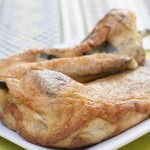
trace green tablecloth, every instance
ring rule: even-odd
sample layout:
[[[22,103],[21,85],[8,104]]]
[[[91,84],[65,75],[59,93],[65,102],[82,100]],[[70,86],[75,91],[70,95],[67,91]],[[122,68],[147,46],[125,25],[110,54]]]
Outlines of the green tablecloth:
[[[147,134],[134,141],[119,149],[120,150],[150,150],[150,133]],[[0,137],[0,150],[24,150],[24,149],[4,139]],[[145,52],[147,53],[147,58],[150,58],[150,51]]]

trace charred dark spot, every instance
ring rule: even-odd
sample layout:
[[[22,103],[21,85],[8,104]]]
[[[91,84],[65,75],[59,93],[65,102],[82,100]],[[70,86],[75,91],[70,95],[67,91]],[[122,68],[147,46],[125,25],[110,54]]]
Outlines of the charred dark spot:
[[[137,57],[139,55],[141,55],[142,50],[138,49],[137,48],[136,53]]]
[[[59,51],[59,49],[55,49],[55,51]]]
[[[46,95],[52,98],[56,98],[57,96],[57,94],[55,93],[53,93],[49,91],[43,91]]]
[[[32,79],[33,81],[38,87],[41,91],[43,93],[49,96],[49,97],[53,97],[53,98],[57,96],[59,92],[63,89],[62,87],[70,82],[72,80],[69,77],[59,72],[57,72],[49,70],[35,70],[37,71],[33,70],[31,74],[32,74]]]
[[[47,58],[48,60],[58,58],[56,56],[52,55],[48,55]]]
[[[85,52],[81,54],[83,55],[83,56],[88,54]]]
[[[8,88],[5,82],[0,80],[0,89],[8,91]]]
[[[47,60],[56,59],[57,57],[53,55],[44,53],[41,53],[39,57],[39,58],[43,60]]]
[[[150,29],[146,29],[145,31],[146,33],[150,33]]]
[[[127,17],[123,14],[121,14],[121,17],[123,18]]]
[[[90,51],[82,53],[83,57],[85,55],[89,55],[95,53],[96,52],[103,53],[101,52],[110,53],[117,52],[118,50],[110,43],[106,41],[106,42],[103,43],[97,46],[93,47],[91,46],[92,49]]]
[[[120,24],[122,20],[120,19],[118,21]]]
[[[117,50],[112,44],[108,42],[106,42],[102,43],[102,44],[95,47],[94,49],[99,52],[103,52],[110,53],[116,52]]]

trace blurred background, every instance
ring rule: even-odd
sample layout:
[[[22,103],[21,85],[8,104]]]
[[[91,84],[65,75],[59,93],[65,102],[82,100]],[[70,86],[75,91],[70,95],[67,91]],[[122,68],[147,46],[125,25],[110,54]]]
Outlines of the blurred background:
[[[22,51],[33,48],[43,48],[52,47],[57,44],[70,41],[78,38],[83,39],[91,30],[94,26],[110,9],[115,8],[126,8],[131,9],[135,11],[137,15],[137,26],[139,30],[150,28],[150,0],[0,0],[0,59],[5,57]],[[150,40],[148,39],[144,41],[144,46],[146,49],[150,48]]]

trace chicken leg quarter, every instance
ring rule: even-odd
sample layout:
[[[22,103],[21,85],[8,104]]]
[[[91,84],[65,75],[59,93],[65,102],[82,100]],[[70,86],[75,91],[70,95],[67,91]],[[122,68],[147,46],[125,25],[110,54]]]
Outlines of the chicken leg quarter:
[[[6,78],[6,86],[9,88],[1,88],[0,93],[0,119],[10,128],[14,130],[27,140],[33,143],[51,147],[70,148],[77,148],[86,146],[97,143],[105,139],[109,138],[118,134],[137,124],[150,116],[150,69],[142,67],[139,67],[138,69],[111,76],[85,85],[77,82],[63,74],[58,72],[47,70],[31,70],[26,72],[20,79],[10,78]]]

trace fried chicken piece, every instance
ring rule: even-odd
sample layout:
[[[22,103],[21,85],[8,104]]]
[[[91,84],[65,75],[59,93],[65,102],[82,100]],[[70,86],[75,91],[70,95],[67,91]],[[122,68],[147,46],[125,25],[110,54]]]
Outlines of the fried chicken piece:
[[[15,131],[30,142],[46,146],[64,148],[78,148],[98,143],[103,140],[109,138],[118,134],[137,124],[150,116],[150,68],[141,67],[133,71],[129,71],[92,82],[88,84],[84,85],[75,81],[61,73],[48,70],[31,70],[26,72],[20,79],[10,78],[6,78],[6,84],[9,90],[3,89],[0,90],[0,117],[3,123]]]
[[[134,57],[137,61],[139,65],[144,65],[145,55],[144,51],[142,47],[142,38],[148,35],[149,31],[148,34],[142,34],[137,32],[136,29],[136,19],[135,15],[132,11],[120,9],[113,9],[101,20],[98,23],[93,30],[85,40],[75,47],[63,49],[58,49],[52,48],[40,50],[29,50],[20,54],[15,55],[8,58],[2,62],[0,64],[0,69],[7,68],[5,67],[11,66],[17,63],[26,63],[37,62],[41,61],[48,60],[65,57],[73,57],[87,55],[93,53],[102,52],[111,53],[113,52]]]
[[[69,76],[75,80],[79,82],[86,82],[102,77],[119,72],[126,71],[124,70],[134,69],[138,67],[138,65],[136,61],[132,58],[128,56],[124,56],[112,54],[108,54],[103,53],[99,54],[96,54],[84,56],[79,57],[67,58],[54,59],[50,61],[46,61],[34,63],[30,63],[20,64],[15,65],[2,70],[0,70],[0,79],[11,78],[19,78],[28,70],[39,70],[46,69],[58,71],[64,73],[64,74]]]
[[[114,9],[108,13],[95,27],[91,33],[86,39],[83,43],[86,42],[92,47],[91,51],[92,53],[96,51],[101,52],[116,52],[120,54],[125,54],[134,57],[140,65],[144,65],[145,56],[144,49],[143,51],[142,44],[142,36],[143,38],[148,35],[149,35],[149,31],[148,34],[139,34],[136,29],[136,17],[134,12],[126,10],[120,9]]]

